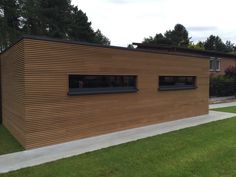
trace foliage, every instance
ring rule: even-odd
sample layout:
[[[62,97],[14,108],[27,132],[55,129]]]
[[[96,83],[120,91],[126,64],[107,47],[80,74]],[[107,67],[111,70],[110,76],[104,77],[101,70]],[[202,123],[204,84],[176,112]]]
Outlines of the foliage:
[[[236,66],[229,66],[225,71],[225,75],[228,77],[232,78],[236,78]]]
[[[95,36],[94,40],[95,38],[94,42],[97,43],[98,43],[109,46],[110,44],[110,40],[102,34],[100,30],[98,30],[95,32]]]
[[[207,50],[209,50],[221,52],[230,53],[234,53],[235,51],[235,45],[230,41],[226,41],[225,44],[219,36],[210,35],[204,43],[203,41],[204,47]]]
[[[170,39],[168,39],[160,33],[158,35],[157,33],[155,37],[151,37],[151,35],[149,38],[145,38],[143,42],[143,43],[147,44],[151,44],[164,45],[171,45],[171,41],[168,40]]]
[[[102,34],[100,30],[94,31],[92,28],[87,16],[83,11],[79,10],[77,6],[73,6],[70,0],[0,0],[0,51],[4,50],[7,47],[13,43],[23,34],[38,35],[45,36],[62,39],[73,40],[96,43],[107,45],[111,45],[109,39]]]
[[[210,78],[210,96],[231,96],[235,94],[235,88],[234,79],[226,76],[218,76]]]
[[[225,45],[226,47],[226,48],[225,52],[230,53],[235,53],[236,49],[236,46],[234,45],[235,44],[230,41],[226,41]]]
[[[19,37],[20,33],[20,24],[19,20],[20,16],[20,12],[19,10],[20,6],[17,0],[0,0],[0,9],[1,13],[0,20],[0,51],[2,50],[11,44],[11,41],[14,41]]]
[[[166,31],[164,35],[160,33],[155,35],[154,37],[145,38],[143,42],[143,43],[148,44],[166,45],[170,45],[182,47],[186,47],[189,45],[190,41],[190,39],[188,35],[188,32],[184,26],[180,24],[176,24],[173,30],[170,30]]]
[[[204,43],[204,48],[207,50],[211,50],[225,52],[226,50],[226,46],[223,42],[219,36],[210,35]]]
[[[235,139],[236,129],[236,118],[233,118],[225,120],[211,123],[152,137],[133,142],[120,145],[73,157],[64,159],[34,167],[23,169],[13,172],[0,175],[3,177],[53,177],[53,176],[60,177],[124,177],[145,177],[143,176],[152,177],[189,177],[194,176],[203,177],[236,176],[235,165],[236,154],[235,151],[236,143]]]
[[[188,32],[184,26],[180,24],[176,24],[178,25],[175,25],[174,30],[172,30],[166,31],[165,35],[166,39],[169,39],[167,40],[171,41],[172,45],[176,46],[187,47],[189,45],[190,39],[188,35]]]
[[[192,42],[191,41],[188,47],[193,49],[204,50],[205,50],[204,43],[200,41],[199,42],[195,44]]]
[[[236,54],[236,48],[235,44],[230,41],[223,42],[221,38],[218,36],[211,35],[205,40],[207,41],[200,41],[196,43],[196,44],[191,41],[190,42],[191,36],[190,38],[187,30],[184,26],[180,24],[176,24],[173,30],[167,30],[164,34],[164,35],[160,33],[157,34],[153,37],[151,36],[147,38],[144,38],[144,40],[142,43],[148,44],[165,45],[170,45],[178,47],[186,47],[194,49],[205,50],[209,50],[221,52]]]

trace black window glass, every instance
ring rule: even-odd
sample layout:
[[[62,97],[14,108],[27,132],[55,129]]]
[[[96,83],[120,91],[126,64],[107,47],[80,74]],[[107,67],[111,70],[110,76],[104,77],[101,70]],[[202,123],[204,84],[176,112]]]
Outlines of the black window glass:
[[[183,89],[196,88],[196,76],[160,76],[159,79],[159,89],[162,90],[166,90]]]
[[[119,92],[132,91],[136,90],[136,81],[137,77],[135,76],[127,76],[107,75],[69,75],[69,92],[80,93],[100,93]]]

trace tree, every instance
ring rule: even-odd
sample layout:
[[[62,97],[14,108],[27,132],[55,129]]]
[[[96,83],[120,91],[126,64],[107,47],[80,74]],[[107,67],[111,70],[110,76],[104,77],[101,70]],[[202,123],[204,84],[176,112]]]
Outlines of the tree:
[[[0,19],[0,39],[1,41],[0,42],[1,50],[3,50],[8,47],[11,43],[18,39],[21,34],[20,25],[20,21],[19,2],[16,0],[1,0],[0,3],[0,10],[1,14]]]
[[[225,45],[226,47],[226,52],[229,53],[235,53],[235,51],[236,47],[235,47],[234,43],[233,43],[230,41],[226,41]]]
[[[204,45],[204,43],[200,41],[199,42],[195,44],[192,42],[191,41],[188,47],[189,48],[203,50],[205,50]]]
[[[110,45],[110,41],[107,37],[103,35],[99,29],[95,32],[94,42],[100,44],[106,45],[109,46]]]
[[[23,29],[24,33],[28,34],[37,35],[43,35],[62,39],[66,39],[67,37],[67,32],[66,34],[67,27],[70,22],[70,17],[71,9],[70,0],[21,0],[22,14],[24,21]]]
[[[91,22],[89,22],[86,14],[82,11],[77,8],[79,7],[71,5],[71,0],[0,0],[0,42],[0,49],[1,51],[13,43],[23,34],[46,36],[55,38],[88,42],[97,43],[105,45],[110,45],[110,42],[108,38],[102,34],[100,30],[95,31],[92,29]]]
[[[156,34],[156,36],[154,38],[150,36],[149,38],[145,38],[143,42],[143,43],[147,44],[151,44],[166,45],[171,45],[172,43],[172,42],[160,33],[158,34]]]
[[[166,39],[167,39],[172,42],[170,43],[175,46],[186,47],[188,47],[190,40],[189,35],[188,37],[188,32],[184,26],[180,24],[176,24],[178,25],[175,25],[174,30],[172,30],[166,31],[165,35]]]
[[[82,11],[77,8],[79,7],[71,7],[71,11],[70,18],[71,20],[68,26],[68,28],[67,30],[69,39],[74,40],[88,42],[93,42],[94,38],[95,38],[95,34],[91,26],[91,22],[88,22],[88,18],[86,14]]]
[[[234,54],[235,52],[236,46],[230,41],[226,41],[225,44],[219,36],[210,35],[207,39],[206,41],[200,41],[196,44],[192,43],[189,44],[189,48],[200,49],[204,50],[209,50],[221,52],[230,53]]]
[[[207,50],[211,50],[223,52],[226,52],[226,46],[223,42],[219,36],[210,35],[204,43],[204,48]]]
[[[173,30],[169,30],[164,33],[164,35],[160,33],[155,35],[155,37],[151,37],[147,38],[144,39],[143,43],[150,44],[166,45],[170,45],[182,47],[186,47],[189,45],[191,37],[190,39],[188,33],[188,32],[184,26],[180,24],[176,24]]]

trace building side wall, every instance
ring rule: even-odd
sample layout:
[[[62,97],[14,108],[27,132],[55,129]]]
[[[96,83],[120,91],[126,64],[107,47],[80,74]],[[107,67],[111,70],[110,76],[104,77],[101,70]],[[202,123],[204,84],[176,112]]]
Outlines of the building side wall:
[[[2,104],[2,112],[3,124],[20,143],[25,147],[25,125],[24,102],[24,49],[23,40],[9,49],[1,55],[1,76]]]
[[[236,59],[232,58],[228,58],[224,57],[225,58],[221,58],[220,67],[220,71],[210,71],[210,77],[216,77],[214,76],[224,75],[225,73],[225,71],[228,67],[233,66],[235,67],[236,65]]]
[[[26,133],[26,147],[27,149],[69,141],[73,140],[112,132],[132,128],[204,114],[208,114],[208,102],[209,68],[207,59],[182,56],[158,54],[122,50],[62,43],[29,39],[25,39],[25,79]],[[68,96],[68,74],[134,75],[138,75],[138,87],[139,91],[135,93],[109,94]],[[167,91],[158,91],[158,75],[190,75],[197,76],[197,82],[198,88],[193,90]]]

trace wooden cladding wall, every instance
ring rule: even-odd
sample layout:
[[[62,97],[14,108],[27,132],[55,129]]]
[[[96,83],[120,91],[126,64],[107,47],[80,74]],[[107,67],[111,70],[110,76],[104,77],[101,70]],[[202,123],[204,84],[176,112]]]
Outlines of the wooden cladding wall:
[[[208,60],[203,58],[141,52],[118,49],[81,45],[32,39],[24,39],[24,65],[25,69],[24,73],[24,98],[25,122],[25,148],[29,149],[78,139],[111,132],[121,130],[157,123],[199,115],[208,114]],[[68,78],[68,74],[109,75],[138,75],[138,92],[134,93],[105,94],[93,95],[69,96],[67,94],[69,89]],[[197,89],[190,90],[168,91],[158,91],[158,75],[176,75],[197,76]]]
[[[15,45],[2,54],[1,55],[1,74],[2,96],[2,110],[3,124],[22,145],[26,147],[25,140],[25,119],[24,108],[25,110],[24,103],[24,50],[23,41],[21,41]]]

